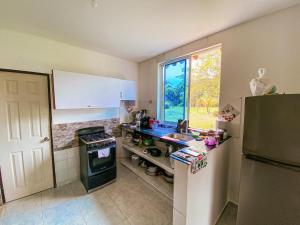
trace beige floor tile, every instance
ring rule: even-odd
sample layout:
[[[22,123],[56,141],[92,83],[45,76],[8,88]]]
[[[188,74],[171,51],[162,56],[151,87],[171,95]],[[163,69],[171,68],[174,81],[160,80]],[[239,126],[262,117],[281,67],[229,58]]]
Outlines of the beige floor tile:
[[[44,192],[42,192],[42,207],[53,207],[65,202],[73,199],[75,195],[73,193],[71,186],[71,184],[67,185],[53,189],[50,189]]]
[[[74,197],[80,197],[86,195],[87,193],[83,185],[79,179],[78,181],[76,181],[72,183],[71,182],[71,187]]]
[[[88,225],[118,225],[122,223],[127,219],[121,212],[117,207],[113,206],[114,207],[106,208],[98,208],[98,210],[95,210],[91,213],[84,215],[84,218],[87,224]]]
[[[157,211],[151,207],[149,206],[145,206],[142,208],[140,208],[135,211],[136,212],[131,215],[130,215],[128,219],[131,224],[134,225],[167,225],[170,223],[170,219],[164,216],[164,214]]]

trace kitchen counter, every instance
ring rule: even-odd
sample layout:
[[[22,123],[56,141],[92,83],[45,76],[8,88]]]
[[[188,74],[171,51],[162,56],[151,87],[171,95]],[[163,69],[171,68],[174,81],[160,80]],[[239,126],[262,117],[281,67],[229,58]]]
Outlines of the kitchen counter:
[[[227,183],[229,164],[228,166],[229,156],[229,143],[228,138],[219,145],[210,147],[205,145],[204,141],[198,141],[194,139],[186,142],[182,141],[178,141],[167,136],[169,134],[176,133],[175,128],[166,128],[144,129],[139,128],[131,131],[135,131],[145,135],[148,135],[163,142],[177,145],[182,148],[191,147],[200,151],[205,150],[208,152],[207,159],[207,166],[201,169],[195,175],[191,171],[191,165],[185,164],[184,162],[175,160],[174,175],[173,224],[176,225],[215,225],[228,200],[227,195]]]
[[[143,134],[148,135],[161,140],[161,141],[166,142],[170,144],[180,145],[183,147],[181,148],[188,147],[193,147],[199,150],[199,151],[203,151],[205,150],[209,152],[217,147],[217,145],[215,146],[206,146],[203,140],[198,141],[195,139],[192,140],[187,142],[174,139],[167,136],[169,134],[176,133],[176,129],[174,128],[163,128],[157,127],[159,128],[149,129],[138,128],[131,130]],[[229,137],[222,141],[219,145],[223,144],[223,143],[231,138],[230,135]]]
[[[175,133],[176,131],[176,129],[174,128],[165,128],[157,127],[159,128],[149,129],[137,128],[133,130],[139,133],[144,134],[157,138],[162,138],[162,137],[172,133]]]

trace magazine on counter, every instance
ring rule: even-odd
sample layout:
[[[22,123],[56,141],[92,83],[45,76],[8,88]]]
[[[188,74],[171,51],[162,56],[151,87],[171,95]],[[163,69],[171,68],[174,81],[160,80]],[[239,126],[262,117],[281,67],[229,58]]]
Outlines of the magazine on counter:
[[[207,164],[207,152],[205,151],[200,152],[190,147],[188,147],[177,151],[171,154],[171,157],[175,160],[177,160],[189,165],[191,165],[191,172],[194,174],[202,168],[206,166]]]

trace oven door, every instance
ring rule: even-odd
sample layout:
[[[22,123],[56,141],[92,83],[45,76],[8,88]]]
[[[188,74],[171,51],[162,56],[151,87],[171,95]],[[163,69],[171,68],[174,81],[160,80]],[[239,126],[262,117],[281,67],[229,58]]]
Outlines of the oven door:
[[[113,145],[111,146],[107,146],[104,148],[95,149],[87,151],[88,157],[88,175],[91,176],[102,172],[113,167],[115,167],[116,163],[116,147],[117,146]]]

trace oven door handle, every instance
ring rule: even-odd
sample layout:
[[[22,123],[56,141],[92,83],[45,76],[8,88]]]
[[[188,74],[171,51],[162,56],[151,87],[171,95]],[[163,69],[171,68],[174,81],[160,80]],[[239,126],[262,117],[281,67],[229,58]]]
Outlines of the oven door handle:
[[[113,149],[117,146],[115,145],[111,145],[106,147],[90,150],[88,150],[87,153],[91,153],[98,152],[100,150],[108,148],[111,150],[109,151],[115,150]]]

